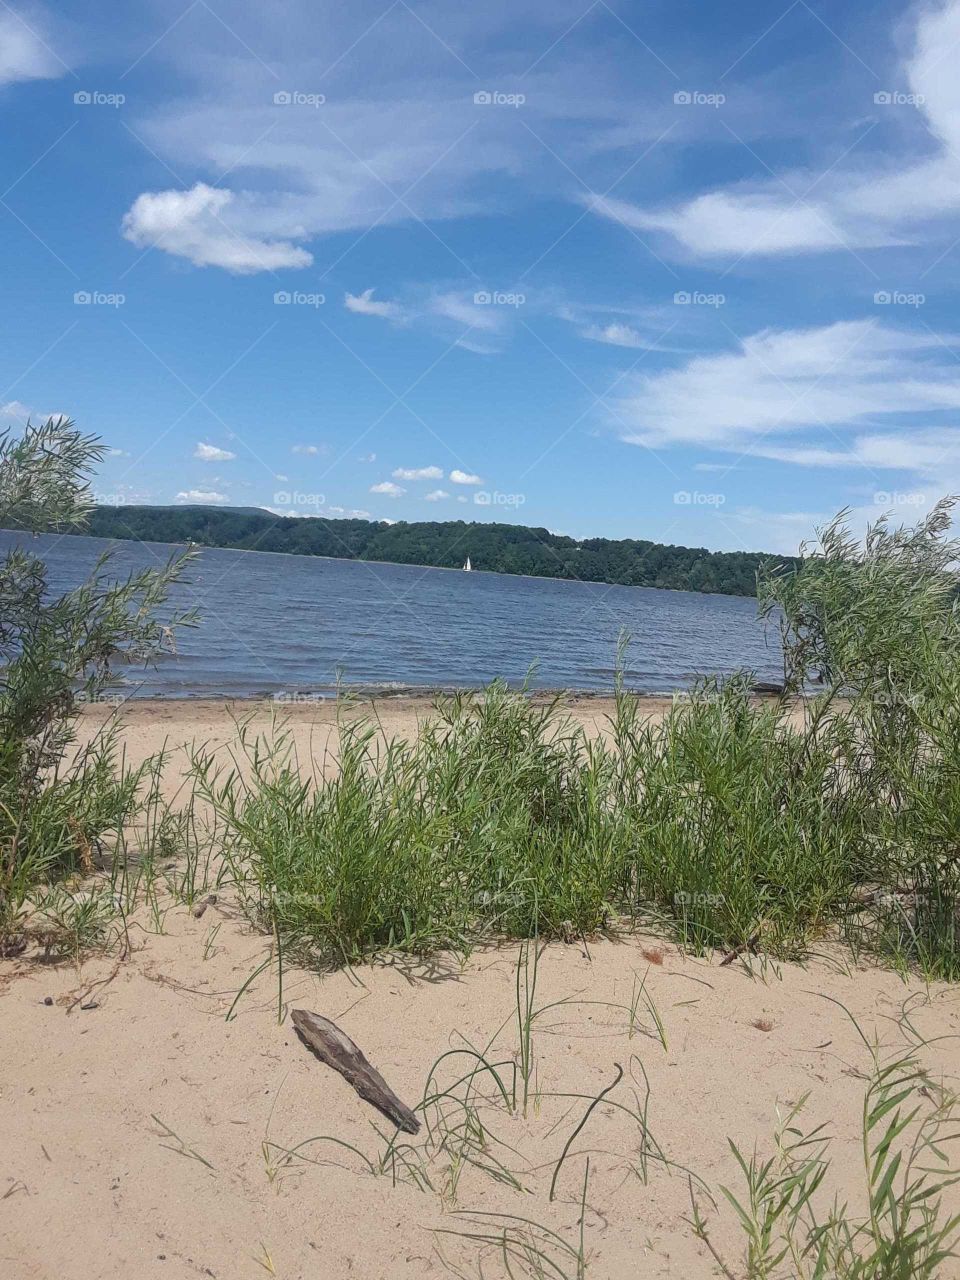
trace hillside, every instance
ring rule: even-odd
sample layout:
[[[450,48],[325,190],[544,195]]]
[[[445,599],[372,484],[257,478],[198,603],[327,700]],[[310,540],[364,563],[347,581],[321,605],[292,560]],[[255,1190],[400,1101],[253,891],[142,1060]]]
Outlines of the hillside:
[[[205,546],[458,568],[469,554],[474,569],[615,584],[754,596],[756,573],[761,563],[780,563],[784,557],[745,552],[719,552],[656,543],[648,540],[591,538],[580,541],[539,528],[511,524],[452,522],[381,522],[352,519],[279,518],[268,512],[204,507],[129,507],[96,507],[84,532],[98,537],[166,542],[192,542]]]

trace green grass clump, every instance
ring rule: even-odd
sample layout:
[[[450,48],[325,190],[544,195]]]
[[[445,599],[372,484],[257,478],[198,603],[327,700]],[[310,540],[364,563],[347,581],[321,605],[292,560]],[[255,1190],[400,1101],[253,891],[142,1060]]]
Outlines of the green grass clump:
[[[690,948],[733,947],[754,938],[775,955],[797,955],[816,937],[847,920],[853,894],[890,872],[884,847],[867,828],[838,746],[837,722],[813,716],[802,728],[785,723],[778,707],[751,700],[746,679],[704,683],[657,725],[644,721],[641,702],[620,692],[609,743],[591,741],[551,702],[542,705],[496,682],[482,696],[442,701],[416,741],[384,741],[372,722],[343,717],[339,726],[340,768],[331,779],[305,779],[282,727],[266,744],[239,727],[247,768],[224,770],[212,754],[198,751],[193,768],[202,793],[216,810],[226,864],[253,916],[328,960],[351,962],[381,950],[466,949],[491,936],[579,936],[635,922],[657,920]]]
[[[774,1153],[764,1159],[756,1152],[747,1157],[731,1140],[730,1146],[742,1174],[743,1191],[720,1188],[737,1217],[745,1245],[742,1267],[733,1267],[721,1255],[691,1190],[693,1231],[706,1244],[724,1277],[751,1280],[930,1280],[955,1274],[952,1264],[960,1255],[960,1215],[945,1211],[944,1194],[960,1180],[955,1153],[957,1138],[957,1098],[932,1081],[914,1052],[883,1057],[878,1047],[869,1045],[872,1061],[863,1103],[860,1205],[838,1197],[825,1205],[823,1198],[831,1173],[831,1138],[824,1124],[806,1132],[796,1123],[808,1097],[793,1106],[777,1127]]]
[[[281,731],[267,748],[240,728],[250,778],[235,769],[224,775],[213,756],[199,751],[193,765],[202,792],[213,804],[225,830],[224,856],[250,908],[262,919],[331,956],[351,961],[379,949],[427,950],[439,946],[468,947],[484,936],[594,932],[603,926],[618,883],[617,819],[609,803],[610,758],[586,745],[581,731],[557,716],[555,706],[539,706],[495,683],[479,701],[458,697],[440,705],[438,716],[415,742],[382,742],[370,722],[342,720],[339,729],[340,765],[337,776],[325,781],[304,780],[292,755],[289,737]]]

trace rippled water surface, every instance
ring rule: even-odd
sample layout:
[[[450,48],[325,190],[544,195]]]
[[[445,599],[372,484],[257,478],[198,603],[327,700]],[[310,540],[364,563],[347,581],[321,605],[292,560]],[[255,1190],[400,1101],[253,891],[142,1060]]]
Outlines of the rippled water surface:
[[[346,684],[386,688],[478,686],[499,676],[519,684],[534,663],[533,687],[601,692],[612,688],[618,634],[624,628],[632,634],[626,684],[645,693],[687,687],[697,675],[749,668],[765,680],[781,675],[778,641],[756,621],[756,601],[742,598],[415,567],[205,548],[175,593],[177,605],[198,605],[203,624],[179,634],[177,656],[164,656],[155,669],[127,668],[128,693],[140,696],[239,696],[326,693],[336,685],[338,670]],[[30,540],[31,548],[48,560],[52,588],[60,591],[80,582],[104,550],[112,548],[111,572],[122,577],[135,568],[163,563],[176,548],[164,545],[46,536]],[[0,532],[0,552],[14,543],[14,535]]]

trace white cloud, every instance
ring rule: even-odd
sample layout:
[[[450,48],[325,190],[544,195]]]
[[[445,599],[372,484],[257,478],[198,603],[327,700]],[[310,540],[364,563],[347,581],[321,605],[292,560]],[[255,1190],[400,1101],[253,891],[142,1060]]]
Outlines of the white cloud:
[[[321,447],[313,444],[300,443],[292,446],[290,451],[294,454],[313,456],[318,456],[321,452]]]
[[[221,462],[236,459],[236,453],[202,442],[198,442],[195,448],[193,456],[198,459],[209,462]]]
[[[25,424],[28,420],[44,422],[52,415],[43,414],[21,402],[15,399],[0,406],[0,420],[8,421],[13,420]]]
[[[407,491],[402,487],[390,481],[384,481],[370,486],[370,492],[376,494],[385,495],[394,498],[399,498]]]
[[[55,79],[63,75],[68,69],[55,53],[43,33],[37,30],[38,19],[36,14],[31,13],[29,25],[11,9],[6,8],[0,15],[0,86],[14,83],[40,79]]]
[[[325,517],[334,518],[369,519],[371,514],[367,511],[362,509],[348,509],[338,505],[331,505],[321,510],[318,514]]]
[[[880,423],[892,415],[923,414],[960,409],[960,389],[952,347],[957,340],[928,331],[905,333],[866,320],[803,330],[764,330],[741,341],[735,350],[693,358],[680,368],[631,377],[626,383],[630,391],[616,403],[617,427],[626,441],[655,447],[682,443],[749,452],[763,436],[766,449],[777,444],[771,437],[804,429],[839,429]]]
[[[796,447],[758,446],[750,451],[757,456],[800,466],[832,468],[860,466],[872,471],[885,469],[910,471],[933,478],[942,477],[944,464],[960,462],[960,427],[945,427],[910,432],[896,431],[884,435],[874,434],[856,436],[845,448],[840,441],[824,446],[801,445]]]
[[[622,200],[608,198],[586,199],[594,211],[626,226],[641,231],[658,230],[670,233],[687,249],[703,256],[732,254],[767,255],[840,248],[845,244],[843,234],[824,210],[795,204],[786,193],[729,194],[718,192],[701,196],[678,208],[663,212],[648,211]],[[872,237],[871,243],[884,244],[887,239]]]
[[[449,474],[449,480],[453,483],[461,485],[479,485],[483,483],[482,479],[479,475],[468,473],[458,469],[454,469]]]
[[[241,201],[233,192],[212,187],[200,182],[188,191],[170,190],[140,194],[124,217],[122,225],[123,236],[140,249],[155,247],[176,256],[184,257],[197,266],[218,266],[236,275],[309,266],[313,260],[311,254],[286,239],[268,239],[257,233],[261,224],[267,229],[271,221],[269,216],[259,217],[260,205],[251,195]]]
[[[402,309],[397,302],[374,300],[374,288],[369,288],[358,295],[353,295],[347,292],[344,299],[345,305],[348,310],[357,314],[372,316],[384,319],[396,321],[401,319],[403,315]]]
[[[892,120],[892,111],[907,133],[902,155],[892,151],[866,161],[851,143],[850,156],[819,172],[786,172],[702,194],[673,207],[651,209],[617,199],[588,196],[583,201],[596,212],[640,231],[660,231],[672,237],[683,250],[701,257],[733,255],[740,257],[817,252],[915,243],[921,224],[937,224],[948,244],[955,238],[954,220],[960,208],[960,78],[956,73],[955,51],[960,43],[960,0],[918,7],[912,51],[899,78],[916,100],[915,104],[875,104],[872,123]]]
[[[640,349],[658,349],[656,345],[631,326],[616,321],[603,326],[597,325],[590,325],[581,331],[581,336],[590,340],[620,347]]]
[[[285,474],[279,473],[275,473],[274,477],[277,481],[282,482],[287,482],[290,478]]]
[[[394,479],[412,481],[444,478],[442,468],[435,466],[428,466],[421,468],[397,468],[392,473]]]
[[[377,457],[376,452],[372,452],[358,457],[358,462],[366,464],[371,464],[375,462]]]
[[[504,326],[506,318],[506,308],[486,303],[478,303],[474,301],[474,295],[456,292],[448,292],[434,295],[429,301],[428,308],[433,315],[452,321],[459,325],[490,333],[500,332]]]
[[[195,489],[190,489],[176,493],[176,502],[181,503],[211,505],[225,504],[228,500],[228,496],[213,490]]]
[[[449,493],[441,489],[436,489],[425,495],[424,501],[437,502],[449,499],[450,495]]]

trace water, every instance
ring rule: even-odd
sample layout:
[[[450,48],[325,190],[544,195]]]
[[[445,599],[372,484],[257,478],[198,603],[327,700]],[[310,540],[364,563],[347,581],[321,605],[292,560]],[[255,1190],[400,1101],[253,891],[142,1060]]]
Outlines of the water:
[[[178,606],[199,606],[202,625],[179,633],[177,655],[163,655],[156,668],[121,668],[129,696],[157,697],[321,695],[335,688],[338,670],[347,685],[390,690],[479,686],[499,676],[518,685],[536,662],[531,686],[608,693],[613,685],[618,634],[624,628],[632,634],[626,677],[627,686],[648,694],[688,687],[698,675],[748,668],[767,681],[782,675],[778,640],[758,623],[754,599],[395,565],[205,548],[172,598]],[[80,583],[107,546],[114,546],[111,574],[120,577],[135,569],[164,564],[175,547],[80,537],[43,536],[29,541],[31,550],[47,559],[52,589],[58,592]],[[0,555],[16,542],[16,535],[0,532]]]

